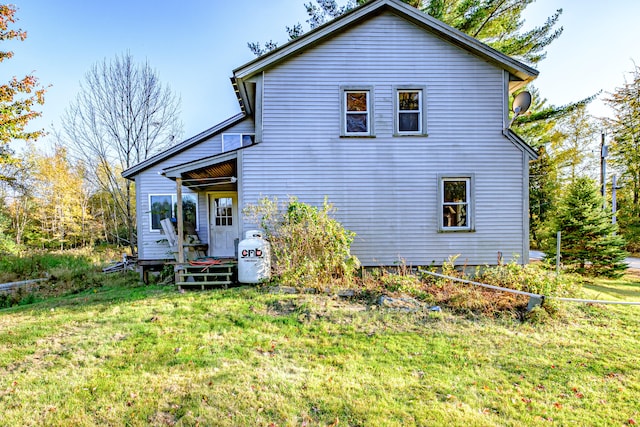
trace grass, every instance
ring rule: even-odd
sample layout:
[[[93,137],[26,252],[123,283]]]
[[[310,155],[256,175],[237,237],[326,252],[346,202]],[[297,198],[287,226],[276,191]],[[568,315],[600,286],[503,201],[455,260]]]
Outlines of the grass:
[[[461,425],[468,426],[574,425],[629,425],[640,419],[637,397],[640,390],[637,344],[640,340],[640,307],[566,304],[564,319],[538,325],[510,319],[470,318],[443,312],[400,313],[381,310],[359,302],[312,295],[276,295],[245,287],[217,291],[177,293],[172,288],[140,285],[132,278],[109,277],[120,282],[0,311],[0,425],[92,425],[359,426]],[[640,284],[634,275],[621,280],[586,284],[588,296],[640,301]]]

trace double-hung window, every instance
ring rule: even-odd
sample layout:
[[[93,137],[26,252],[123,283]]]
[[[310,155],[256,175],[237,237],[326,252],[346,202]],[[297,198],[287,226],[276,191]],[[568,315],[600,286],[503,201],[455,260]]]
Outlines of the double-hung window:
[[[424,88],[412,86],[410,87],[396,87],[394,100],[395,108],[395,135],[426,135],[426,124],[424,108]]]
[[[177,198],[175,194],[153,194],[149,196],[149,219],[151,231],[157,231],[162,230],[161,221],[166,218],[175,218],[177,214]],[[183,223],[184,229],[187,233],[192,234],[198,229],[198,202],[196,194],[183,194],[182,198],[183,216]]]
[[[438,196],[440,209],[439,224],[441,231],[473,231],[473,176],[469,175],[467,176],[441,176],[439,180]]]
[[[367,87],[343,88],[341,90],[342,101],[341,99],[342,113],[341,134],[344,136],[373,136],[373,127],[372,118],[373,116],[372,89]]]

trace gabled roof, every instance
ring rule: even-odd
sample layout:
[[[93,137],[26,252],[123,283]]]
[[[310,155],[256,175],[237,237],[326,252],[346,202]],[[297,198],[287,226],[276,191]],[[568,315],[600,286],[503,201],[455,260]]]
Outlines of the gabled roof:
[[[372,0],[280,47],[239,67],[233,71],[232,82],[237,93],[242,113],[235,116],[144,161],[124,171],[121,176],[131,180],[135,175],[152,166],[199,143],[245,119],[253,111],[246,111],[251,105],[252,85],[247,83],[255,76],[267,69],[274,66],[303,51],[314,46],[355,25],[385,12],[391,12],[422,28],[426,31],[483,59],[510,73],[512,82],[518,82],[511,86],[511,90],[524,85],[536,78],[538,74],[537,70],[494,49],[399,0]],[[524,148],[530,155],[535,156],[534,152],[516,135],[510,137],[518,146],[522,141]]]
[[[526,84],[536,78],[538,74],[537,70],[490,47],[474,38],[458,30],[399,0],[372,0],[309,32],[268,53],[257,58],[234,70],[232,79],[237,88],[240,106],[249,104],[250,100],[247,92],[248,88],[244,83],[257,74],[284,61],[288,58],[320,43],[340,32],[344,31],[357,24],[381,13],[390,12],[407,20],[440,38],[469,52],[509,72],[513,81],[520,82],[511,87],[512,91]]]
[[[150,167],[170,157],[180,153],[201,142],[219,133],[240,122],[246,118],[246,114],[240,113],[232,117],[170,148],[143,161],[122,172],[123,178],[131,179],[137,174]]]

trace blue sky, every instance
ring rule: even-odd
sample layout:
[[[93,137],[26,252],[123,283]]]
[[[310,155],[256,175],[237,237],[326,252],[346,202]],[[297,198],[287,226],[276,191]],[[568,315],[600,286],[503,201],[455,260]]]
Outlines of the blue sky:
[[[18,8],[18,27],[28,31],[27,41],[5,43],[2,48],[14,50],[15,56],[0,65],[0,81],[5,81],[14,75],[20,76],[33,71],[43,85],[49,85],[42,117],[35,125],[49,130],[52,125],[60,128],[60,117],[77,93],[84,75],[94,63],[129,51],[137,61],[147,61],[182,100],[182,118],[186,138],[200,132],[237,113],[239,109],[229,79],[233,69],[254,58],[247,46],[247,42],[273,39],[281,44],[286,41],[285,26],[307,20],[303,4],[311,0],[251,0],[233,1],[211,0],[127,0],[92,1],[82,0],[13,0]],[[640,28],[635,21],[640,14],[640,0],[613,0],[605,4],[595,0],[539,0],[527,9],[527,27],[540,24],[558,8],[564,9],[560,24],[564,27],[564,34],[548,48],[547,59],[537,65],[541,75],[535,83],[550,103],[560,105],[586,97],[601,90],[611,91],[623,83],[625,74],[633,69],[633,59],[640,61]],[[598,115],[606,114],[606,109],[597,101],[592,107],[592,112]]]

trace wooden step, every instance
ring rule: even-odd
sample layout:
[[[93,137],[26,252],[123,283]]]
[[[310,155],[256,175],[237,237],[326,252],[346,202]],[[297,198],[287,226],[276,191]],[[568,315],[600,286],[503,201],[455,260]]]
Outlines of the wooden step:
[[[234,273],[232,272],[226,272],[204,273],[196,273],[186,272],[182,272],[178,274],[180,274],[184,277],[214,277],[225,276],[229,277]]]
[[[211,281],[207,282],[178,282],[175,284],[179,287],[184,286],[198,286],[202,287],[207,286],[215,286],[222,285],[226,287],[227,286],[232,283],[229,281]]]
[[[227,262],[219,264],[193,265],[189,264],[175,264],[176,280],[175,284],[179,289],[186,288],[192,289],[197,287],[203,290],[207,287],[222,287],[226,288],[233,283],[231,279],[234,275],[237,267],[236,263]]]
[[[195,265],[184,265],[179,269],[186,270],[216,270],[231,269],[235,268],[235,265],[217,265],[213,264],[215,265],[203,266]]]

